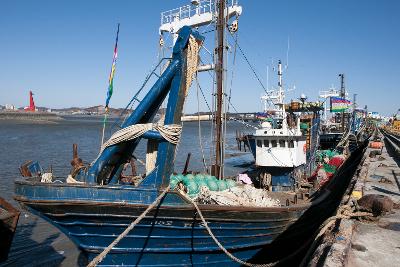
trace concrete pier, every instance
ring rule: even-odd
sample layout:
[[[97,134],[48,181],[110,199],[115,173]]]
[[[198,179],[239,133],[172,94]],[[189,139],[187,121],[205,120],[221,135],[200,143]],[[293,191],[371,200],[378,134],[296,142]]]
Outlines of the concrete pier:
[[[308,265],[311,266],[327,266],[331,267],[344,266],[376,266],[381,267],[396,266],[400,266],[400,212],[399,208],[400,198],[400,169],[396,158],[390,148],[383,147],[381,154],[375,155],[374,149],[368,148],[365,154],[365,160],[356,179],[356,183],[351,193],[354,199],[367,195],[376,194],[389,197],[394,203],[393,209],[389,212],[372,220],[364,219],[360,220],[348,219],[341,219],[330,231],[326,233]]]

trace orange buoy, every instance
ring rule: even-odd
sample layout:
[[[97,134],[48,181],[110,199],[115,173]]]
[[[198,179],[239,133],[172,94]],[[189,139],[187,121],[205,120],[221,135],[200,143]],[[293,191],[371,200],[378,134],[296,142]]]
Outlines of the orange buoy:
[[[369,147],[371,148],[378,149],[382,149],[383,145],[383,143],[378,141],[373,141],[369,143]]]

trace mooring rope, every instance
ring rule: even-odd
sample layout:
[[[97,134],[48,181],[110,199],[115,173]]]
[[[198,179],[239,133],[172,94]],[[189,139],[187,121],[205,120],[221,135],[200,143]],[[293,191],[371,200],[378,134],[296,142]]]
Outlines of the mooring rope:
[[[236,257],[225,248],[219,241],[215,236],[211,230],[201,211],[198,206],[191,198],[187,197],[186,199],[194,206],[203,224],[207,231],[210,236],[221,250],[230,258],[234,261],[242,265],[252,267],[269,267],[274,266],[280,262],[283,261],[281,260],[267,264],[255,264],[247,262],[244,261]]]
[[[150,212],[155,206],[159,204],[162,199],[169,190],[169,186],[168,186],[146,210],[129,225],[114,241],[97,256],[86,266],[89,267],[94,267],[98,265],[107,255],[130,231],[143,219],[144,219],[148,212]],[[197,204],[189,197],[185,197],[195,208],[203,223],[206,229],[210,236],[222,251],[230,258],[234,261],[238,262],[240,264],[251,267],[269,267],[274,266],[278,263],[282,261],[282,260],[267,264],[256,264],[250,263],[243,261],[236,257],[227,250],[218,240],[212,232],[208,225],[208,224],[203,215]]]
[[[335,215],[332,216],[325,220],[320,227],[320,228],[317,234],[315,235],[314,239],[300,265],[301,266],[305,266],[307,261],[315,250],[318,243],[322,235],[339,219],[347,219],[361,217],[373,217],[373,214],[369,212],[357,212],[355,211],[355,207],[352,207],[348,204],[340,206]]]
[[[169,185],[168,187],[164,189],[164,190],[148,208],[138,217],[117,237],[112,243],[97,256],[86,266],[89,267],[93,267],[100,263],[107,255],[111,250],[113,248],[118,244],[120,240],[124,238],[142,219],[144,219],[148,212],[149,212],[157,205],[158,205],[165,195],[169,190]]]

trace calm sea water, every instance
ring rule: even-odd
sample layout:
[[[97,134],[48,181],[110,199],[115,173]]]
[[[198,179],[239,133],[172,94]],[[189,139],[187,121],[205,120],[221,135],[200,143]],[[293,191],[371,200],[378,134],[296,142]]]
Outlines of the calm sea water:
[[[14,188],[14,179],[20,176],[18,167],[27,160],[38,160],[44,169],[52,168],[55,176],[66,176],[70,170],[70,161],[72,157],[72,144],[77,142],[79,155],[85,162],[91,162],[98,154],[101,140],[102,120],[90,118],[67,118],[57,123],[46,123],[11,121],[0,121],[0,195],[20,209],[19,205],[12,199]],[[16,233],[8,260],[0,266],[75,266],[84,264],[81,253],[70,240],[56,228],[42,219],[26,211],[22,211]],[[181,173],[188,153],[192,153],[190,164],[190,170],[202,171],[203,167],[200,140],[203,146],[205,158],[209,162],[212,143],[210,122],[201,122],[201,138],[199,138],[199,129],[197,121],[184,123],[182,139],[179,145],[175,165],[175,170]],[[252,162],[252,157],[247,153],[241,153],[236,149],[235,130],[246,131],[252,131],[239,123],[229,122],[227,128],[225,149],[227,157],[225,171],[225,175],[234,175],[243,170],[242,166]],[[138,158],[144,160],[145,142],[138,147],[135,154]]]

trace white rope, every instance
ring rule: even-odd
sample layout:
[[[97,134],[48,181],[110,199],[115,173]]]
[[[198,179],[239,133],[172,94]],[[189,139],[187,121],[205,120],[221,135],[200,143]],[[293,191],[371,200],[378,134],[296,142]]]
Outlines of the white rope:
[[[151,130],[155,130],[159,132],[164,139],[171,143],[176,144],[179,142],[182,130],[182,126],[174,124],[168,125],[163,125],[148,123],[146,124],[136,124],[122,129],[116,132],[111,136],[109,140],[102,145],[100,153],[106,148],[115,144],[127,141],[132,140],[141,136],[146,132]]]
[[[194,75],[196,75],[197,71],[198,63],[198,55],[200,47],[195,38],[191,35],[189,38],[189,42],[187,50],[186,71],[186,81],[184,91],[185,97],[188,95],[189,89],[191,85]]]
[[[207,222],[203,216],[201,211],[195,202],[190,198],[187,198],[196,209],[201,220],[202,220],[203,224],[210,236],[221,250],[230,258],[234,261],[242,265],[252,267],[269,267],[274,266],[280,262],[278,261],[267,264],[255,264],[243,261],[232,254],[221,244],[212,232],[207,223]]]
[[[157,205],[158,205],[170,188],[168,186],[146,210],[131,223],[112,243],[97,256],[86,266],[89,267],[93,267],[97,266],[118,243],[143,219],[144,219],[148,212],[149,212]],[[207,223],[207,222],[203,216],[201,211],[195,202],[191,198],[185,197],[196,209],[206,229],[210,236],[222,251],[230,258],[234,261],[246,266],[253,267],[269,267],[274,266],[280,262],[278,261],[267,264],[254,264],[243,261],[236,257],[227,250],[218,240],[212,232]]]
[[[159,204],[162,199],[169,190],[169,185],[157,198],[145,211],[130,224],[114,241],[88,264],[87,267],[93,267],[100,263],[107,255],[119,242],[121,240],[139,223],[142,219],[144,219],[148,212],[150,212],[155,206]]]

